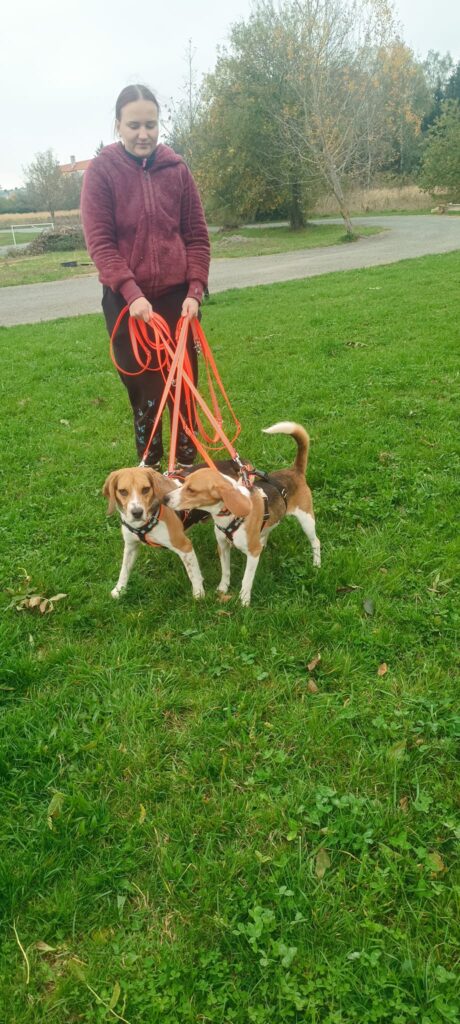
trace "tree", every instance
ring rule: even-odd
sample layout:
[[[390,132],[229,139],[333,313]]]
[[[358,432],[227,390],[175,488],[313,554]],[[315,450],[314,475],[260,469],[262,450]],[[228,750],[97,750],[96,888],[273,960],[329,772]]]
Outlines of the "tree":
[[[25,190],[28,198],[37,210],[47,210],[50,214],[52,220],[54,220],[55,212],[61,204],[63,192],[62,176],[58,162],[52,149],[37,154],[31,164],[24,168],[25,182]]]
[[[391,11],[385,0],[285,0],[277,5],[271,0],[260,0],[248,22],[234,26],[231,39],[240,66],[243,53],[247,66],[252,66],[261,86],[259,93],[260,114],[272,122],[277,140],[277,150],[283,154],[284,169],[293,175],[291,189],[293,196],[300,191],[305,180],[319,182],[335,195],[349,235],[354,234],[346,202],[344,188],[347,174],[354,169],[363,150],[364,125],[371,115],[371,98],[377,99],[373,84],[379,53],[394,33]]]
[[[460,201],[460,102],[456,100],[446,100],[443,105],[441,116],[437,120],[430,128],[423,158],[419,182],[421,188],[432,193],[442,191],[446,199],[455,202]]]
[[[397,37],[379,50],[372,82],[370,130],[367,141],[369,162],[374,170],[387,170],[402,176],[407,175],[417,168],[420,160],[422,144],[421,126],[423,117],[431,101],[422,65],[416,60],[412,50]],[[367,184],[371,184],[369,174]]]
[[[183,156],[189,166],[193,169],[194,157],[194,129],[200,115],[200,91],[197,86],[196,74],[194,66],[194,59],[196,51],[193,47],[191,38],[189,39],[186,53],[184,58],[187,70],[185,79],[181,90],[182,95],[179,101],[171,104],[167,111],[168,117],[164,127],[168,144],[177,152]]]

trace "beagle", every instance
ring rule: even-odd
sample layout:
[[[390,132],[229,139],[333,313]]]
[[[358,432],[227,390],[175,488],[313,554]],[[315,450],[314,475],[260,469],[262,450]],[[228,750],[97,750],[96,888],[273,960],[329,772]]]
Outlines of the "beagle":
[[[321,563],[320,542],[316,535],[311,492],[305,480],[310,438],[304,428],[292,422],[280,422],[266,429],[263,433],[292,435],[297,444],[297,453],[293,466],[270,474],[255,474],[263,478],[250,489],[240,481],[209,468],[199,469],[191,473],[181,485],[165,494],[162,500],[167,507],[176,511],[199,509],[212,514],[222,571],[218,592],[226,594],[230,584],[230,554],[232,544],[247,555],[247,560],[240,593],[241,603],[247,607],[250,603],[252,586],[260,555],[271,531],[286,515],[295,516],[311,544],[313,556],[313,565],[319,567]]]
[[[103,495],[108,498],[108,515],[112,514],[117,506],[121,517],[124,553],[118,582],[111,592],[111,596],[117,599],[126,587],[139,550],[140,543],[168,548],[173,551],[181,558],[192,586],[193,597],[200,598],[204,596],[203,580],[198,561],[190,539],[185,535],[184,518],[171,509],[160,505],[161,500],[178,485],[178,481],[169,480],[158,472],[148,467],[118,469],[108,475],[103,487]],[[199,520],[192,516],[187,518],[186,527]],[[197,518],[208,518],[202,515]]]

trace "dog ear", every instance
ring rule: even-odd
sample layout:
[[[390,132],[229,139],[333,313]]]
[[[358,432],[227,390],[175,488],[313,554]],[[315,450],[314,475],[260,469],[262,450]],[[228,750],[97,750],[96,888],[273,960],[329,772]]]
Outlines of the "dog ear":
[[[107,515],[111,515],[115,511],[116,503],[115,492],[119,471],[114,471],[107,477],[102,490],[103,495],[108,498],[108,502]]]
[[[234,516],[243,518],[249,515],[252,505],[250,498],[244,494],[237,488],[227,481],[219,482],[218,491],[227,508]]]
[[[176,489],[176,485],[169,479],[157,471],[145,466],[144,471],[146,473],[154,491],[155,496],[158,500],[159,504],[165,495],[171,491]]]

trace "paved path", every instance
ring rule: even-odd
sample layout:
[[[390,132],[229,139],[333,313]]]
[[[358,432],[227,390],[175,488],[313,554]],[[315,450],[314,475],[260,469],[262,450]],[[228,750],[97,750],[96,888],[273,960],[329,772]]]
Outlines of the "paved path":
[[[380,226],[384,229],[381,234],[364,238],[355,243],[263,256],[213,260],[210,277],[210,290],[212,294],[224,290],[305,278],[342,270],[356,269],[391,263],[424,255],[460,250],[460,216],[421,215],[354,218],[355,223]],[[101,287],[95,275],[69,280],[4,288],[0,289],[0,327],[43,321],[100,311]]]

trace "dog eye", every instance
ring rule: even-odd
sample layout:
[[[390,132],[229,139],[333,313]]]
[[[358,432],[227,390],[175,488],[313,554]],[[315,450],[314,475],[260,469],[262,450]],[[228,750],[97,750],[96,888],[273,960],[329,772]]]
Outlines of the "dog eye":
[[[118,492],[122,497],[127,497],[128,495],[128,491],[125,489],[119,489]]]
[[[143,495],[147,495],[150,492],[151,488],[150,486],[146,486],[142,488],[142,493]]]

